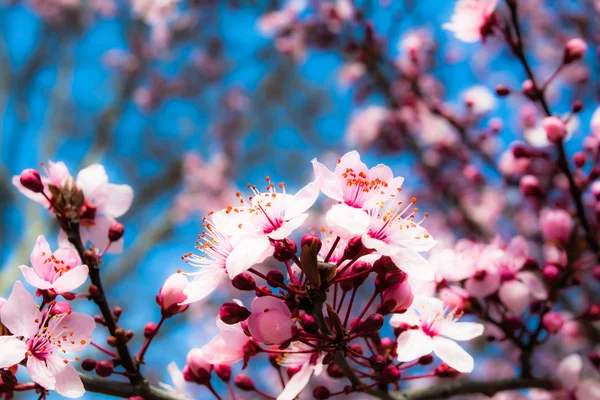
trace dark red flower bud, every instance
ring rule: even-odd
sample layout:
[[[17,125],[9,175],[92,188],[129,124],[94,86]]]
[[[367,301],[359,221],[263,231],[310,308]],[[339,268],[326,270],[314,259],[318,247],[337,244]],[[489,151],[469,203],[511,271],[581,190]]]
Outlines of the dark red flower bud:
[[[119,241],[117,240],[121,239],[124,233],[124,225],[121,223],[116,221],[111,224],[111,225],[109,229],[108,236],[109,240],[112,242]]]
[[[353,344],[349,346],[349,349],[353,352],[362,355],[363,353],[363,348],[359,345],[361,344]]]
[[[503,97],[507,96],[511,93],[510,89],[507,86],[500,84],[496,86],[496,93],[499,97]]]
[[[102,361],[97,362],[96,367],[95,365],[96,374],[101,377],[106,377],[110,376],[113,372],[114,370],[114,366],[111,360],[104,360]]]
[[[304,330],[308,333],[315,333],[318,331],[318,327],[314,318],[311,316],[307,314],[303,314],[299,319],[300,324],[303,326]]]
[[[317,253],[322,248],[322,244],[321,240],[318,236],[311,234],[306,234],[302,237],[301,242],[301,247],[307,246],[310,247],[312,246],[313,242],[317,242]]]
[[[544,280],[550,284],[553,284],[557,282],[560,276],[560,272],[559,268],[554,265],[550,264],[548,264],[543,268],[542,273]]]
[[[281,283],[282,284],[283,284],[285,279],[283,274],[281,271],[277,270],[270,270],[267,274],[267,282],[270,286],[275,287],[279,287]]]
[[[593,352],[589,354],[588,358],[592,364],[596,369],[600,369],[600,353],[596,352]]]
[[[436,367],[435,372],[434,372],[436,376],[444,378],[454,378],[461,374],[460,373],[460,372],[456,370],[444,363]]]
[[[119,306],[117,306],[113,308],[113,315],[118,318],[119,317],[120,317],[123,311],[123,309]]]
[[[434,359],[433,355],[429,354],[427,355],[425,355],[419,358],[418,363],[421,365],[427,365],[431,364],[434,360]]]
[[[220,365],[216,365],[214,368],[215,372],[220,379],[224,382],[228,382],[230,380],[231,374],[231,368],[229,365],[221,364]]]
[[[144,336],[147,340],[155,335],[158,328],[157,324],[153,323],[154,322],[150,322],[146,324],[144,328]]]
[[[334,363],[332,363],[327,366],[327,373],[331,378],[340,379],[345,377],[344,373],[338,365]]]
[[[22,171],[19,179],[22,186],[31,191],[35,193],[42,193],[44,188],[40,175],[38,171],[34,169],[26,169]]]
[[[386,256],[382,256],[377,260],[373,264],[373,270],[378,274],[382,274],[391,273],[399,270],[390,257]]]
[[[249,376],[242,374],[238,374],[234,380],[234,385],[238,388],[243,391],[253,391],[255,387],[253,382]]]
[[[600,320],[600,305],[592,304],[585,310],[582,316],[582,318],[592,321],[596,321]]]
[[[578,100],[577,100],[573,102],[572,107],[571,109],[573,113],[578,113],[582,111],[583,109],[583,105],[582,101]]]
[[[330,398],[331,394],[329,390],[324,386],[317,386],[313,391],[313,397],[318,400],[326,400]]]
[[[343,254],[343,259],[352,259],[358,255],[364,248],[360,236],[359,236],[349,240]]]
[[[256,285],[255,281],[252,276],[247,273],[241,273],[234,277],[232,281],[232,285],[237,289],[243,291],[251,291],[256,289]]]
[[[598,281],[600,281],[600,265],[595,265],[597,266],[593,267],[592,272],[591,272],[594,279]]]
[[[81,368],[85,371],[89,372],[95,369],[96,367],[97,362],[93,359],[89,358],[85,358],[81,363]]]
[[[220,311],[220,317],[223,322],[229,325],[232,325],[245,320],[251,315],[251,312],[243,306],[241,306],[234,302],[226,302],[221,306]]]
[[[375,313],[368,317],[362,325],[362,329],[364,332],[368,332],[377,331],[383,326],[384,322],[384,318],[381,314]]]
[[[282,240],[271,241],[274,247],[274,253],[273,255],[276,260],[283,262],[289,261],[295,255],[297,251],[297,244],[288,238],[286,238]]]
[[[387,365],[387,358],[384,356],[380,354],[373,354],[369,359],[369,363],[372,368],[376,370],[380,370],[386,367]]]
[[[389,384],[397,382],[400,378],[400,371],[393,365],[388,365],[381,371],[379,379],[381,383]]]

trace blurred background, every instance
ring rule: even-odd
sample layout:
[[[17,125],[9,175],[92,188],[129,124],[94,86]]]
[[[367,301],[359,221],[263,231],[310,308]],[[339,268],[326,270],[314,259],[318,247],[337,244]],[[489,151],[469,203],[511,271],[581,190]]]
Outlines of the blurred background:
[[[5,295],[19,275],[17,266],[27,263],[37,235],[45,234],[54,248],[58,228],[44,209],[22,197],[11,184],[12,175],[50,160],[66,162],[72,174],[95,162],[105,165],[111,182],[131,184],[135,192],[134,205],[121,220],[126,226],[124,254],[106,256],[102,271],[113,304],[124,308],[121,326],[141,329],[146,322],[159,320],[159,310],[153,299],[166,277],[185,266],[180,257],[193,249],[204,213],[230,204],[236,190],[250,182],[262,185],[266,175],[294,190],[313,180],[310,160],[317,157],[332,168],[336,159],[350,149],[358,149],[368,166],[383,162],[405,177],[406,190],[421,197],[431,217],[425,223],[441,242],[453,243],[457,237],[489,238],[499,234],[535,233],[535,221],[517,219],[522,211],[518,189],[510,180],[512,162],[503,155],[513,140],[539,142],[535,113],[519,97],[502,102],[493,92],[498,83],[519,89],[524,73],[499,43],[464,44],[441,26],[450,19],[455,2],[435,0],[355,1],[363,22],[336,28],[319,1],[169,0],[0,0],[0,293]],[[595,43],[598,14],[593,1],[535,1],[523,2],[528,44],[536,71],[548,77],[560,61],[564,40],[576,34]],[[216,332],[214,321],[220,303],[240,293],[221,292],[169,322],[147,356],[146,376],[169,382],[166,366],[173,360],[182,368],[188,349],[205,344]],[[555,110],[568,113],[574,98],[590,102],[574,121],[574,135],[566,148],[579,149],[595,108],[599,65],[594,51],[588,52],[587,67],[572,65],[551,88],[550,97]],[[369,41],[372,33],[386,61],[405,71],[407,57],[416,52],[421,58],[422,87],[432,100],[428,111],[420,110],[415,97],[383,62],[382,72],[351,59],[351,45]],[[439,103],[460,119],[465,132],[431,112]],[[476,145],[466,147],[455,140],[466,132]],[[286,20],[281,10],[293,10],[293,21]],[[101,343],[104,332],[99,328],[96,333]],[[250,373],[260,375],[260,363]],[[472,183],[483,178],[485,186]],[[90,400],[101,396],[85,394]]]

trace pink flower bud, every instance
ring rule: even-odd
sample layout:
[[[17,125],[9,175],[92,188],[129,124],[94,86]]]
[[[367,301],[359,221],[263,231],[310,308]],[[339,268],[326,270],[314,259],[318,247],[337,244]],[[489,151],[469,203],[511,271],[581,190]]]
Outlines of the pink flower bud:
[[[381,314],[377,313],[374,313],[367,318],[361,326],[362,331],[367,333],[369,332],[373,332],[378,331],[382,327],[384,322],[384,318]]]
[[[297,251],[297,247],[296,243],[286,237],[285,239],[271,242],[275,248],[273,255],[276,260],[283,262],[289,261]]]
[[[573,156],[573,160],[577,168],[581,168],[586,165],[587,159],[585,153],[581,152],[576,152]]]
[[[188,307],[188,305],[178,305],[188,299],[184,293],[184,289],[188,284],[187,278],[182,273],[176,273],[169,277],[161,288],[157,297],[157,301],[162,310],[163,314],[167,317],[170,317],[174,315],[185,311]]]
[[[382,383],[389,384],[397,382],[400,378],[400,371],[393,365],[388,365],[381,371],[379,381]]]
[[[321,247],[322,247],[322,243],[319,237],[315,235],[311,234],[306,234],[302,237],[301,242],[301,247],[307,246],[311,247],[313,242],[316,242],[318,251],[320,251]]]
[[[381,370],[387,366],[387,358],[384,356],[380,354],[373,354],[369,359],[369,363],[372,368],[377,370]]]
[[[105,360],[97,362],[96,367],[95,365],[96,374],[101,377],[106,377],[110,376],[113,372],[114,368],[114,365],[112,361],[108,360]]]
[[[213,366],[205,360],[203,350],[199,348],[195,348],[190,350],[186,358],[186,367],[188,368],[186,380],[190,380],[198,384],[202,385],[206,384],[210,382]]]
[[[157,328],[158,330],[157,324],[153,323],[154,322],[150,322],[145,325],[143,334],[146,339],[148,339],[152,337],[156,334]]]
[[[554,265],[550,264],[544,267],[542,271],[542,274],[544,278],[547,282],[551,284],[557,281],[558,277],[560,276],[560,272],[559,268]]]
[[[251,314],[249,310],[242,306],[241,306],[234,302],[226,302],[221,306],[220,311],[220,317],[223,322],[229,325],[232,325],[242,321],[245,321]]]
[[[600,265],[596,265],[596,266],[592,268],[592,275],[595,280],[600,282]],[[2,299],[0,299],[0,310],[1,312],[2,303]]]
[[[566,64],[577,61],[581,60],[585,56],[588,47],[586,43],[583,39],[579,38],[573,38],[566,43],[564,52],[563,61]]]
[[[223,382],[227,382],[230,380],[231,374],[231,368],[230,366],[225,364],[220,364],[222,365],[218,365],[214,366],[214,369],[217,375]]]
[[[70,314],[72,310],[70,304],[67,302],[55,302],[53,306],[50,311],[50,315],[53,316],[63,314]]]
[[[256,285],[255,281],[252,276],[247,273],[241,273],[234,277],[232,281],[232,285],[237,289],[243,291],[252,291],[256,289]]]
[[[527,80],[523,82],[522,87],[523,93],[528,97],[535,100],[537,98],[537,94],[532,81],[531,80]]]
[[[594,196],[597,199],[595,200],[600,200],[600,181],[595,181],[591,186],[591,191]]]
[[[564,122],[560,118],[553,116],[544,118],[542,125],[546,133],[548,140],[553,143],[557,143],[561,141],[566,137],[567,133],[566,127]]]
[[[547,240],[555,240],[563,243],[567,242],[574,227],[574,223],[573,219],[566,211],[558,209],[554,210],[545,209],[541,213],[540,226],[542,233]]]
[[[550,334],[554,334],[558,332],[562,328],[564,321],[560,313],[556,312],[550,312],[545,314],[542,320],[542,323],[544,327]]]
[[[253,382],[251,378],[246,375],[242,374],[238,374],[234,380],[234,385],[238,388],[243,391],[253,391],[255,387]]]
[[[38,171],[34,169],[25,169],[20,175],[19,179],[22,186],[28,189],[35,193],[42,193],[44,188],[40,175]]]
[[[252,305],[252,313],[248,320],[248,328],[252,336],[258,341],[267,344],[280,344],[288,340],[293,336],[295,328],[295,324],[291,317],[291,313],[287,305],[281,300],[268,296],[264,297],[259,297],[253,300]]]
[[[446,363],[443,363],[436,368],[434,372],[435,376],[443,378],[454,378],[461,374],[460,373],[460,372],[447,365]]]
[[[123,236],[124,232],[124,225],[120,223],[115,221],[111,225],[109,229],[108,236],[109,240],[112,242],[118,241]]]
[[[314,318],[314,317],[311,316],[307,314],[302,314],[302,315],[299,319],[300,324],[303,326],[304,330],[308,333],[315,333],[318,331],[318,327]]]
[[[543,191],[540,185],[538,178],[532,175],[526,175],[521,178],[519,186],[522,193],[526,196],[539,196],[543,194]]]
[[[409,308],[413,301],[414,297],[410,285],[406,279],[402,282],[397,283],[383,291],[382,297],[382,301],[380,305],[380,310],[378,307],[378,311],[383,313],[384,315],[390,313],[404,313]]]

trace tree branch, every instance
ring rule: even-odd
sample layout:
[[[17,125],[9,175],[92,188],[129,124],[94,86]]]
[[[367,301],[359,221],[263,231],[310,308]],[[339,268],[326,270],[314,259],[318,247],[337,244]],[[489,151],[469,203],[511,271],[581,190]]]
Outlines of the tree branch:
[[[134,396],[141,396],[146,400],[185,400],[185,397],[148,385],[140,391],[136,391],[132,384],[125,382],[117,382],[83,374],[79,374],[86,390],[86,391],[96,393],[103,394],[115,397],[126,398]]]
[[[399,392],[392,393],[392,398],[396,400],[424,400],[445,399],[455,395],[478,394],[482,394],[490,397],[499,392],[532,388],[537,388],[551,390],[560,387],[559,383],[549,378],[531,378],[527,379],[521,378],[506,379],[491,381],[473,381],[467,380],[455,381],[427,388],[413,390],[401,393]]]

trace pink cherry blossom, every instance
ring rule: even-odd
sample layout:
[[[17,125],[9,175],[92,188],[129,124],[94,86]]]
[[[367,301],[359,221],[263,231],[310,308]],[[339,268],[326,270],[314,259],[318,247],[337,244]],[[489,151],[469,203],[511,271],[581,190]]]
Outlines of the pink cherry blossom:
[[[171,362],[168,366],[167,369],[172,381],[172,385],[167,384],[160,382],[160,386],[168,391],[176,394],[183,397],[189,397],[186,391],[184,377],[182,371],[180,370],[175,362]]]
[[[383,123],[391,114],[390,110],[381,106],[370,106],[354,115],[351,120],[346,131],[345,139],[347,143],[360,149],[366,149],[376,141],[380,135],[382,122]]]
[[[220,334],[214,338],[207,344],[201,348],[203,352],[206,361],[211,364],[215,365],[220,364],[224,364],[228,365],[244,359],[246,352],[246,347],[250,340],[241,327],[240,323],[228,325],[223,322],[218,316],[216,321]]]
[[[478,41],[482,39],[482,29],[489,21],[490,17],[496,8],[499,0],[459,0],[456,5],[450,22],[443,25],[443,28],[452,31],[456,38],[464,42],[470,43]]]
[[[286,354],[280,362],[280,365],[284,367],[301,367],[286,384],[283,390],[276,399],[279,400],[292,400],[296,398],[308,384],[312,376],[319,376],[323,370],[323,362],[324,355],[317,352],[311,353],[299,353],[296,351],[305,351],[313,349],[301,343],[294,343],[287,349],[291,352]]]
[[[284,192],[276,192],[274,184],[269,181],[267,192],[261,192],[255,187],[251,187],[254,193],[249,202],[241,199],[242,207],[229,207],[212,215],[212,221],[224,235],[236,237],[239,241],[228,256],[227,261],[227,273],[232,278],[273,254],[274,248],[271,244],[271,240],[283,240],[303,224],[308,216],[306,212],[315,202],[319,193],[318,185],[313,181],[293,195],[287,194],[282,183],[280,185]]]
[[[414,297],[408,279],[395,284],[383,291],[381,303],[383,308],[390,313],[403,313],[410,307],[413,302]]]
[[[558,376],[567,395],[575,400],[585,400],[600,399],[600,383],[595,379],[581,379],[580,376],[583,365],[582,357],[576,354],[572,354],[561,361],[558,367]]]
[[[410,328],[399,335],[397,343],[398,360],[402,362],[412,361],[433,352],[443,361],[451,367],[461,372],[467,373],[472,371],[474,366],[474,360],[467,352],[455,343],[455,341],[467,341],[482,335],[484,328],[482,324],[471,322],[457,322],[458,318],[454,311],[449,312],[440,299],[417,296],[411,308],[405,314],[395,314],[390,321],[392,326],[397,327],[407,324]]]
[[[91,335],[95,325],[93,318],[87,315],[76,313],[57,314],[47,313],[45,319],[37,306],[33,298],[23,287],[21,282],[17,281],[9,298],[0,313],[0,319],[14,336],[0,336],[0,368],[8,368],[26,359],[27,370],[34,381],[48,390],[56,390],[60,395],[70,398],[77,398],[83,396],[85,390],[77,372],[67,358],[72,354],[80,352],[87,346],[91,339]],[[25,342],[17,338],[23,336]]]
[[[566,211],[558,209],[554,210],[549,209],[545,209],[541,211],[540,220],[540,226],[542,233],[547,240],[553,240],[566,243],[568,240],[574,227],[574,220]]]
[[[486,114],[491,111],[496,107],[496,99],[489,89],[487,87],[478,85],[480,86],[474,86],[469,89],[463,93],[463,97],[465,102],[470,108],[473,113],[477,115],[482,115]]]
[[[258,341],[267,344],[280,344],[286,341],[292,337],[294,333],[295,324],[291,317],[291,313],[285,302],[279,299],[268,296],[258,297],[254,299],[251,306],[252,312],[248,320],[248,328],[253,337]]]
[[[316,181],[324,194],[339,203],[328,212],[326,217],[327,223],[337,234],[346,239],[363,233],[369,222],[369,217],[365,210],[375,206],[378,202],[386,200],[396,195],[404,181],[404,177],[394,177],[390,167],[380,164],[370,169],[360,160],[360,154],[356,151],[351,151],[338,160],[335,170],[331,171],[315,159],[312,162]]]
[[[53,253],[50,248],[48,243],[43,235],[37,238],[36,244],[31,254],[30,260],[32,268],[22,265],[19,267],[23,275],[27,282],[38,289],[45,290],[53,290],[58,294],[69,292],[75,290],[85,282],[88,276],[88,267],[81,264],[80,258],[76,252],[70,248],[60,248]]]

